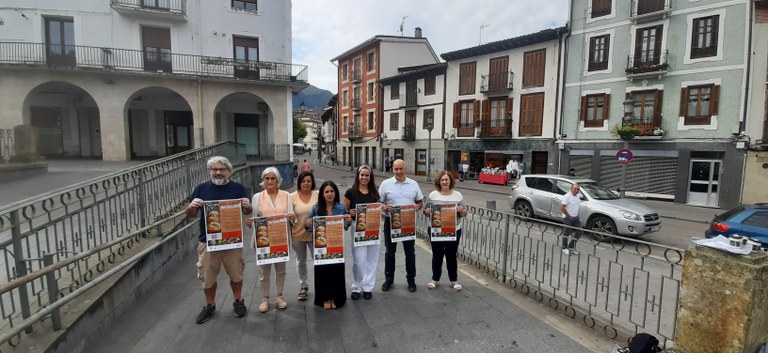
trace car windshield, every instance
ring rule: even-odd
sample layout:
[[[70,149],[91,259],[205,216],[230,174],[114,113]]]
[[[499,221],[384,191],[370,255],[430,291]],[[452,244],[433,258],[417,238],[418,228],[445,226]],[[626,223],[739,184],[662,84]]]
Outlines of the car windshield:
[[[609,200],[618,199],[619,197],[609,189],[599,185],[595,183],[580,183],[581,188],[583,192],[585,191],[588,195],[595,199],[600,200]]]

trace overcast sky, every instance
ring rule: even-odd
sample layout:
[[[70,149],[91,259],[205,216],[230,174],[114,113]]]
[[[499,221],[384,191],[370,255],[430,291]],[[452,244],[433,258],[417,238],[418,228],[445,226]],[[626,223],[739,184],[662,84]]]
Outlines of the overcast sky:
[[[448,52],[476,46],[481,42],[480,28],[483,24],[490,25],[482,30],[482,44],[536,32],[544,29],[562,26],[567,22],[568,0],[349,0],[292,0],[293,49],[293,64],[309,65],[309,82],[315,86],[337,93],[337,68],[329,61],[334,57],[376,35],[400,35],[399,29],[403,16],[408,16],[404,24],[404,36],[414,36],[414,27],[421,27],[423,32],[438,55]]]

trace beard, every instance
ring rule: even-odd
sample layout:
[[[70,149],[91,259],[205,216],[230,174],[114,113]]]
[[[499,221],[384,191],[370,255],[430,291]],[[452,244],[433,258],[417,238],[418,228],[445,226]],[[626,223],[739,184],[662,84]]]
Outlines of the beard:
[[[214,185],[221,186],[226,184],[230,181],[227,178],[223,177],[213,177],[212,180],[211,180]]]

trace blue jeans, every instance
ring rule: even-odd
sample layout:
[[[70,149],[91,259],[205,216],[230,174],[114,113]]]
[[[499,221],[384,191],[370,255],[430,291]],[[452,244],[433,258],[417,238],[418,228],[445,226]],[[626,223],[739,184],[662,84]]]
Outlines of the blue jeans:
[[[582,231],[579,229],[573,229],[565,226],[562,239],[562,248],[567,248],[574,249],[577,241],[582,235]],[[577,228],[581,228],[581,224],[580,220],[577,215],[577,217],[567,217],[563,220],[565,225]],[[568,237],[572,236],[570,244],[568,242]]]

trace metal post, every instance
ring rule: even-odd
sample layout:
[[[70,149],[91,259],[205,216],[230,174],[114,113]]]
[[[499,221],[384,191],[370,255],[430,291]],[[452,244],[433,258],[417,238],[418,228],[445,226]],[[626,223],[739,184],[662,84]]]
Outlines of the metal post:
[[[55,303],[58,299],[58,290],[59,292],[58,284],[55,278],[55,271],[51,271],[46,274],[46,283],[48,291],[49,303],[51,304]],[[55,330],[61,330],[61,318],[59,309],[56,309],[51,313],[52,327]],[[45,267],[53,265],[54,261],[54,254],[44,254],[43,257],[43,263]]]
[[[147,198],[147,191],[145,179],[144,172],[149,169],[144,169],[139,176],[138,181],[138,190],[139,196],[138,205],[140,221],[140,225],[142,228],[146,226],[147,222],[148,215]]]
[[[504,234],[503,245],[502,249],[501,254],[503,254],[502,261],[502,270],[500,274],[503,283],[506,283],[507,277],[507,255],[509,247],[509,229],[511,225],[510,219],[513,217],[511,214],[505,213],[504,215],[505,221]]]
[[[431,136],[432,128],[433,127],[429,126],[428,133],[428,145],[427,166],[427,181],[431,180]]]
[[[16,278],[21,278],[27,274],[27,266],[23,257],[24,253],[22,245],[21,228],[19,217],[19,210],[17,209],[10,212],[12,243],[13,252],[16,269]],[[20,305],[23,319],[29,318],[31,314],[27,289],[27,284],[25,283],[18,286]],[[31,333],[33,330],[31,326],[25,329],[25,333]]]
[[[350,150],[350,170],[353,171],[354,171],[354,164],[355,166],[354,157],[354,138],[350,136],[350,145],[351,143]]]
[[[623,198],[625,197],[626,182],[627,170],[628,166],[627,163],[622,163],[621,174],[620,193],[620,197]],[[629,144],[627,140],[624,140],[623,147],[623,149],[627,149],[629,148]]]

